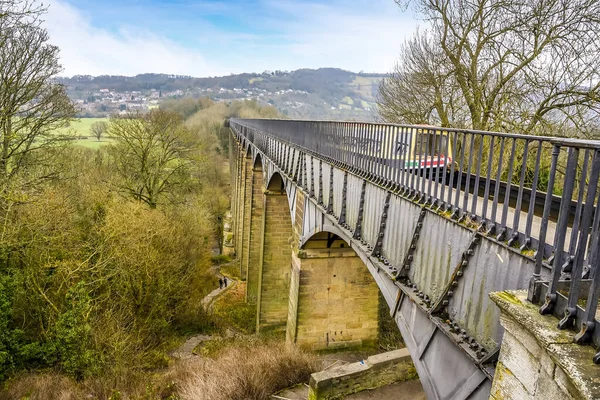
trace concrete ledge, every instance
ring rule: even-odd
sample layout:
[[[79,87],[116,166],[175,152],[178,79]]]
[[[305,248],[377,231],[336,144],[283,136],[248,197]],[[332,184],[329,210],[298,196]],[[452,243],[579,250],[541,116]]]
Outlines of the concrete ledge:
[[[371,356],[366,361],[354,363],[315,373],[311,375],[308,400],[328,400],[339,399],[351,394],[365,390],[372,389],[400,381],[414,379],[417,375],[408,350],[406,348]]]
[[[501,311],[501,322],[505,331],[491,393],[493,399],[514,398],[525,399],[600,399],[600,366],[594,364],[592,359],[596,351],[593,347],[573,344],[574,331],[560,330],[556,327],[558,319],[552,316],[539,315],[539,307],[527,302],[527,291],[504,291],[491,293],[490,298],[497,304]]]

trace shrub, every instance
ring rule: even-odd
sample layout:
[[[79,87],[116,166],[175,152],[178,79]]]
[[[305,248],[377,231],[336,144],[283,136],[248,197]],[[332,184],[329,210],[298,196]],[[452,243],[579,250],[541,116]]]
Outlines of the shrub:
[[[256,327],[256,314],[257,310],[255,305],[250,304],[245,302],[246,282],[237,282],[234,287],[215,300],[213,307],[213,314],[215,321],[218,325],[225,326],[231,325],[235,328],[247,334],[255,333]]]
[[[316,356],[305,353],[295,347],[289,347],[279,342],[264,342],[248,341],[245,345],[237,342],[235,347],[225,348],[220,356],[215,360],[196,359],[189,363],[181,365],[178,379],[176,379],[179,395],[184,399],[205,400],[230,400],[234,399],[255,400],[269,399],[272,394],[280,390],[302,382],[307,382],[311,374],[319,369],[321,365]]]

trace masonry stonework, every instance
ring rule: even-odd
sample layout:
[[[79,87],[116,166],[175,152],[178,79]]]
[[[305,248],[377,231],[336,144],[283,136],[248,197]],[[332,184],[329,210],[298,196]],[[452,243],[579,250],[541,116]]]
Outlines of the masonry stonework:
[[[297,333],[297,324],[298,308],[300,277],[300,260],[292,254],[290,277],[290,282],[288,298],[288,308],[286,330],[286,344],[290,345],[296,343]]]
[[[243,241],[242,241],[244,225],[244,213],[245,209],[244,205],[246,189],[245,188],[246,179],[245,174],[246,169],[244,164],[247,162],[244,149],[240,145],[237,167],[237,190],[236,199],[237,203],[236,210],[236,230],[234,233],[234,241],[236,256],[236,262],[239,269],[241,272],[241,260],[243,248]]]
[[[255,305],[258,297],[258,288],[259,272],[262,256],[263,244],[263,210],[264,206],[263,191],[264,191],[262,165],[258,164],[253,168],[252,177],[251,205],[247,263],[245,269],[247,272],[247,282],[246,301]]]
[[[600,373],[597,366],[591,361],[595,351],[591,346],[581,346],[573,343],[574,333],[556,329],[557,319],[552,316],[543,316],[539,314],[538,307],[526,301],[527,295],[526,291],[505,291],[490,294],[490,298],[498,305],[501,311],[501,323],[505,330],[491,391],[490,400],[511,399],[520,400],[541,399],[559,399],[563,400],[580,399],[600,399]]]
[[[292,315],[293,291],[290,290],[290,320],[288,320],[288,329],[292,330],[295,322],[294,336],[289,338],[304,349],[317,350],[350,347],[372,346],[376,343],[378,324],[378,287],[362,261],[351,248],[310,248],[302,250],[298,256],[293,255],[294,273],[298,273],[298,281],[296,315]]]
[[[243,165],[244,198],[243,202],[242,219],[242,230],[240,248],[240,254],[239,258],[240,262],[240,277],[243,281],[247,279],[247,270],[249,255],[250,235],[252,204],[252,186],[253,174],[252,159],[247,157]]]
[[[370,356],[367,360],[337,367],[312,374],[310,380],[308,400],[329,400],[342,399],[351,394],[384,386],[396,382],[415,379],[417,375],[408,350],[405,348]]]
[[[288,311],[291,268],[291,253],[292,227],[288,201],[285,191],[266,191],[264,198],[264,235],[262,268],[259,275],[259,300],[257,322],[257,331],[285,331]]]

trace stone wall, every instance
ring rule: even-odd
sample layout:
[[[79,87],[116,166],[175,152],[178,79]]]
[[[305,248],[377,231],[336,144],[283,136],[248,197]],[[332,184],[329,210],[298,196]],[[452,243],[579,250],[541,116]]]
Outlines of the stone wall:
[[[259,165],[253,169],[252,175],[251,210],[248,249],[248,257],[246,261],[247,280],[246,301],[255,305],[258,297],[258,285],[260,264],[262,259],[263,241],[263,210],[264,204],[263,193],[264,189],[263,184],[263,176],[262,167]]]
[[[581,346],[573,343],[573,332],[559,330],[555,327],[558,321],[554,316],[543,316],[539,314],[538,307],[526,301],[527,293],[523,291],[505,291],[490,294],[490,298],[501,308],[501,323],[505,330],[491,392],[490,399],[496,400],[507,399],[523,400],[536,399],[558,399],[562,400],[579,399],[600,399],[600,368],[591,361],[595,351],[591,346]]]
[[[351,364],[312,374],[309,387],[309,400],[327,400],[340,399],[350,394],[387,385],[395,382],[414,379],[417,375],[408,350],[406,348],[371,356],[365,361]]]
[[[239,247],[240,255],[238,258],[240,259],[240,277],[243,281],[247,279],[247,270],[249,255],[250,232],[252,208],[252,187],[253,173],[252,160],[251,158],[247,158],[242,166],[244,173],[243,172],[244,190],[244,197],[242,215],[242,227],[241,242]]]
[[[295,342],[301,347],[310,350],[316,350],[352,347],[371,346],[376,343],[378,328],[378,288],[368,269],[351,248],[329,248],[325,249],[303,249],[299,257],[293,256],[293,263],[299,272],[299,278]]]
[[[300,261],[296,256],[292,255],[291,272],[288,301],[288,310],[286,330],[286,344],[294,344],[296,340],[297,334],[298,303],[299,297],[300,271]]]
[[[290,278],[291,268],[291,249],[292,227],[289,205],[285,192],[272,192],[266,191],[265,200],[264,252],[259,284],[258,331],[285,330],[288,312]]]

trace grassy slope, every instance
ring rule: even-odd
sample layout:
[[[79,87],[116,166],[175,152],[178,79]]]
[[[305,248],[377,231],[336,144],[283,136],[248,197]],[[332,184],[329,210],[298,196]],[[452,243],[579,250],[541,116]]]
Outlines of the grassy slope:
[[[360,93],[364,96],[370,101],[374,101],[373,94],[373,86],[378,87],[379,83],[381,82],[382,78],[376,77],[369,77],[357,76],[354,80],[350,85],[353,89]]]
[[[70,126],[58,130],[59,133],[74,136],[83,136],[88,138],[86,139],[80,139],[73,142],[75,144],[89,148],[96,149],[103,145],[111,143],[111,139],[104,137],[99,141],[94,137],[92,135],[90,131],[91,125],[96,122],[101,121],[108,122],[108,118],[82,118],[71,122]]]

